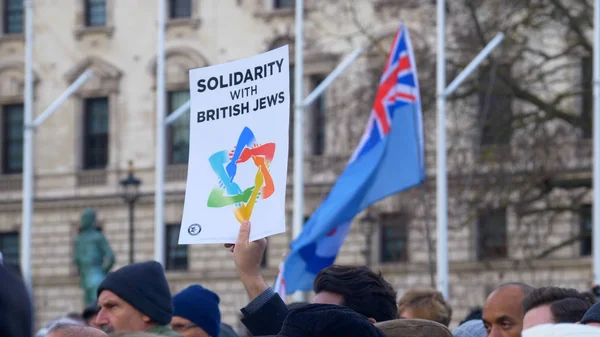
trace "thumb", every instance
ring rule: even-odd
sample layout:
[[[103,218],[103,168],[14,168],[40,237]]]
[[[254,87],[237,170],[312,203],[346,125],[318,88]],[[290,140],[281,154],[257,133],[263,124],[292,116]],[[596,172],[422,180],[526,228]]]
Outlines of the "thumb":
[[[237,244],[246,244],[249,242],[250,228],[250,222],[246,220],[241,223],[240,230],[237,240]]]

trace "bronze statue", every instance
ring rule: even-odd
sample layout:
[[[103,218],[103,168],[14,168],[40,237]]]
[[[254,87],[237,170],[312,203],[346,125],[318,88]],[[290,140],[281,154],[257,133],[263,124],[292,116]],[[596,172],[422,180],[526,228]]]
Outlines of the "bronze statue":
[[[84,301],[86,306],[94,303],[97,299],[96,289],[114,265],[115,259],[113,252],[108,242],[104,236],[96,227],[96,212],[92,209],[85,209],[82,214],[81,221],[80,233],[76,239],[73,258],[75,264],[78,268],[80,277],[80,285],[84,292]]]

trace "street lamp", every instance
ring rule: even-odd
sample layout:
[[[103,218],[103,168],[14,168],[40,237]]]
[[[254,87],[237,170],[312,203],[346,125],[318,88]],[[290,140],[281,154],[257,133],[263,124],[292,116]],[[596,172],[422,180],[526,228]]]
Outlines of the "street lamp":
[[[365,248],[363,251],[365,258],[365,265],[370,266],[371,257],[372,253],[372,236],[376,226],[379,220],[377,216],[373,214],[371,210],[367,208],[367,213],[360,220],[360,228],[365,236]]]
[[[129,262],[132,263],[134,262],[134,209],[135,203],[138,199],[140,195],[139,188],[141,181],[134,176],[133,167],[133,162],[129,160],[128,176],[124,179],[120,181],[121,191],[121,195],[124,200],[129,206]]]

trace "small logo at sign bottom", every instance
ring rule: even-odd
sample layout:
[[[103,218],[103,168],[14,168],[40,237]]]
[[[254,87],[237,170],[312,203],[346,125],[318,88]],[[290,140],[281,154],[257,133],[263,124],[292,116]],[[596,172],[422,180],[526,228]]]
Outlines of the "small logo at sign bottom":
[[[193,236],[194,236],[198,235],[201,231],[202,229],[200,225],[198,224],[191,224],[188,229],[188,233]]]

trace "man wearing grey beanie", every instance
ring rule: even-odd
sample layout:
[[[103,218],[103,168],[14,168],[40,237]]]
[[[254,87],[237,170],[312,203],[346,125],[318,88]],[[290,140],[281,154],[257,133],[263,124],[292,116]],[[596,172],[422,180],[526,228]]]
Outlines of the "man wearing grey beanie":
[[[108,274],[98,288],[98,304],[100,310],[96,317],[96,324],[102,328],[107,333],[123,331],[134,332],[147,332],[165,336],[182,337],[170,329],[168,325],[172,318],[173,313],[172,298],[163,268],[158,262],[149,261],[147,262],[130,264]]]
[[[486,337],[487,332],[482,320],[469,320],[461,325],[451,332],[455,337]]]

